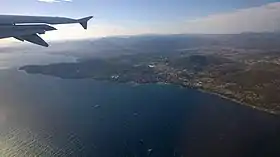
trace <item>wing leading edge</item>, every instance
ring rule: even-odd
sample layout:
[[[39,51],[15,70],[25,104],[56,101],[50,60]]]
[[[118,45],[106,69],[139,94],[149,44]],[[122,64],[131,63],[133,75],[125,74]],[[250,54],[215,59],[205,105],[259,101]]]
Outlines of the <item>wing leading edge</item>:
[[[39,45],[47,47],[50,45],[42,39],[39,35],[40,34],[45,34],[45,32],[50,31],[56,30],[57,29],[49,25],[54,24],[64,24],[79,23],[85,29],[89,28],[88,27],[88,21],[94,17],[92,16],[86,17],[78,20],[74,19],[59,17],[51,17],[29,16],[22,16],[4,15],[0,15],[0,39],[2,38],[6,38],[13,37],[18,40],[22,41],[26,41]]]

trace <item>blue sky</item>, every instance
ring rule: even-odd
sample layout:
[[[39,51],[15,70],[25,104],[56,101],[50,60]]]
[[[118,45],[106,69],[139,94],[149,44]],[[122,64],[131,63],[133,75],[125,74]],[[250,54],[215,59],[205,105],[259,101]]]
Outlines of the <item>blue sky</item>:
[[[15,14],[60,16],[73,17],[77,18],[94,14],[95,18],[90,24],[91,26],[89,32],[85,32],[76,26],[63,26],[59,27],[61,31],[55,32],[45,36],[46,38],[53,39],[62,39],[69,38],[69,31],[74,32],[74,38],[93,37],[116,35],[152,33],[162,33],[166,34],[171,33],[236,33],[246,31],[274,31],[279,24],[274,22],[280,15],[272,15],[279,12],[275,12],[275,8],[280,11],[280,3],[274,0],[1,0],[0,10],[2,14]],[[267,23],[271,23],[270,27],[259,23]],[[267,16],[273,16],[269,21],[261,21],[267,20]],[[253,18],[252,25],[246,24]],[[227,24],[231,21],[235,21],[233,24]],[[254,27],[253,24],[260,24]],[[52,1],[57,1],[52,3]]]
[[[205,16],[212,14],[233,11],[237,9],[254,7],[278,1],[274,0],[72,0],[72,2],[48,3],[40,2],[37,0],[1,0],[1,14],[29,14],[50,15],[71,16],[80,17],[78,16],[93,15],[108,20],[116,21],[123,20],[138,20],[142,22],[152,22],[178,19],[180,20],[194,17]]]

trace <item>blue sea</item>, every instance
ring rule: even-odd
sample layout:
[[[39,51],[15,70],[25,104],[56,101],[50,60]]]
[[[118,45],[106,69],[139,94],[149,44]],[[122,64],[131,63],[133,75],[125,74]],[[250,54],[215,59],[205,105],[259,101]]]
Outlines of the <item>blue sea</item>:
[[[280,157],[280,116],[275,116],[246,107],[215,96],[190,89],[169,85],[158,85],[154,84],[144,85],[134,85],[95,81],[90,79],[78,80],[68,80],[39,75],[30,75],[13,69],[0,71],[0,156],[40,156],[47,157],[51,156],[112,157],[201,157],[205,156],[222,157]]]

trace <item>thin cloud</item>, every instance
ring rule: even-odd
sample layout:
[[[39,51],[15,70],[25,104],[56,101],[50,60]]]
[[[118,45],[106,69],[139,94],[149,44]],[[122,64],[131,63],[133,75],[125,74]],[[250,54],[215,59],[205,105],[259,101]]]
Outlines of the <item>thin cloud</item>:
[[[53,3],[66,2],[72,2],[72,0],[37,0],[40,2],[49,3]]]
[[[193,20],[187,21],[180,26],[183,26],[183,32],[188,33],[201,33],[224,34],[234,33],[251,32],[272,32],[280,30],[280,1],[275,3],[270,3],[262,6],[243,9],[237,10],[233,12],[218,14],[210,15],[206,17],[198,18]]]
[[[87,31],[83,30],[79,25],[73,25],[57,26],[58,30],[59,31],[49,32],[44,35],[44,39],[55,40],[59,40],[80,39],[98,37],[121,35],[128,35],[151,34],[193,33],[202,34],[233,34],[245,32],[271,32],[280,30],[280,2],[278,3],[271,3],[266,5],[244,9],[240,9],[232,12],[217,14],[215,14],[200,18],[194,18],[194,20],[183,21],[180,23],[162,23],[157,25],[153,25],[149,24],[145,25],[129,27],[125,24],[103,23],[99,23],[98,21],[94,21]]]

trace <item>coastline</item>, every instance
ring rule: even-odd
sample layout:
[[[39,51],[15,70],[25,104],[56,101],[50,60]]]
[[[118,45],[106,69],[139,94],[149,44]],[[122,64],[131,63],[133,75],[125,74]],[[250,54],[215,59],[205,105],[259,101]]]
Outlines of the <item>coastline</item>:
[[[194,89],[200,92],[216,96],[220,97],[220,98],[228,100],[235,103],[243,106],[250,107],[252,109],[267,113],[272,115],[279,116],[280,116],[280,110],[279,112],[271,110],[264,108],[254,106],[254,105],[239,101],[239,100],[232,98],[230,98],[222,94],[217,93],[207,90],[199,88],[194,88],[190,86],[180,85],[176,85],[182,88],[185,88]],[[131,81],[132,82],[127,82],[127,84],[139,86],[140,85],[148,84],[165,85],[175,85],[175,84],[163,82],[153,83],[139,83]],[[117,82],[120,83],[122,82]]]
[[[268,113],[268,114],[280,116],[280,112],[278,112],[264,108],[258,107],[255,106],[247,103],[242,102],[236,99],[227,97],[224,95],[217,93],[209,91],[202,89],[196,89],[199,91],[203,93],[205,93],[217,96],[223,99],[225,99],[244,106],[249,107],[256,110]]]
[[[199,88],[196,88],[189,86],[177,84],[170,83],[166,82],[148,83],[139,83],[134,81],[124,82],[120,82],[116,80],[100,80],[92,78],[90,78],[97,81],[101,81],[112,82],[123,84],[127,84],[135,87],[136,86],[148,84],[165,85],[174,85],[183,88],[195,89],[196,90],[203,93],[209,94],[220,97],[220,98],[225,99],[238,104],[241,105],[252,108],[252,109],[260,111],[273,115],[280,116],[280,111],[275,111],[264,108],[254,106],[254,105],[239,101],[239,100],[232,98],[230,98],[222,94],[217,93],[204,89],[197,87]],[[19,71],[23,71],[27,74],[30,74],[24,70],[17,70]],[[47,76],[44,74],[40,74],[45,76]],[[83,78],[86,79],[91,79],[89,78]],[[55,77],[56,76],[51,76],[53,77]],[[50,76],[52,75],[48,75]],[[64,79],[63,77],[62,79]]]

